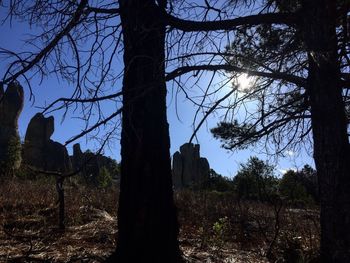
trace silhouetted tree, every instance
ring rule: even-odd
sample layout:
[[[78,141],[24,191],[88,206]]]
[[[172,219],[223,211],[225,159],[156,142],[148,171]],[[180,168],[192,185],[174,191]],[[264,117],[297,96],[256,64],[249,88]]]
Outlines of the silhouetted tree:
[[[201,189],[209,190],[213,191],[224,192],[232,192],[234,189],[234,187],[232,179],[221,175],[222,174],[218,174],[215,170],[211,169],[210,170],[209,178],[201,187]]]
[[[265,201],[269,200],[272,196],[277,194],[278,181],[274,174],[274,166],[270,165],[256,157],[250,157],[246,164],[241,164],[241,168],[237,173],[233,180],[233,183],[239,199],[243,199]]]
[[[271,141],[277,146],[277,152],[282,153],[289,147],[295,147],[310,140],[314,146],[314,155],[317,172],[321,206],[321,257],[326,262],[349,262],[350,224],[346,218],[350,217],[349,195],[350,179],[348,175],[350,161],[348,129],[349,121],[348,109],[349,97],[348,69],[349,65],[348,46],[349,46],[347,16],[349,5],[346,1],[322,1],[303,0],[299,1],[275,1],[277,5],[270,5],[279,10],[293,15],[300,21],[286,27],[271,24],[254,27],[246,27],[239,30],[231,48],[233,55],[229,60],[229,66],[239,65],[247,70],[240,69],[235,72],[246,72],[253,76],[259,77],[255,86],[244,93],[231,106],[235,113],[243,101],[257,102],[256,111],[247,110],[246,118],[242,121],[224,122],[212,132],[224,141],[224,148],[245,147],[262,139],[268,146]]]
[[[293,204],[297,204],[301,202],[304,203],[308,203],[312,200],[305,187],[298,176],[296,172],[292,170],[288,170],[283,176],[279,183],[279,192],[281,196],[285,198]]]
[[[350,165],[345,108],[342,99],[342,84],[338,55],[336,30],[339,13],[347,15],[348,7],[340,12],[338,4],[344,1],[324,0],[303,0],[293,9],[273,8],[275,1],[259,2],[249,1],[168,1],[164,0],[74,1],[30,1],[17,0],[9,2],[9,17],[22,19],[43,29],[39,35],[29,40],[35,46],[26,53],[17,53],[7,50],[2,50],[11,60],[3,79],[4,84],[23,76],[27,81],[35,74],[44,75],[48,72],[54,72],[75,84],[75,89],[70,98],[59,98],[45,109],[66,109],[80,102],[83,118],[90,121],[94,109],[99,115],[98,121],[67,142],[68,143],[87,134],[108,123],[111,132],[121,123],[113,121],[122,113],[121,156],[121,186],[118,219],[119,232],[117,252],[111,260],[116,259],[120,262],[175,262],[181,259],[177,239],[178,229],[174,204],[172,197],[168,126],[166,118],[166,81],[173,80],[176,85],[175,93],[181,92],[198,107],[194,122],[202,111],[203,117],[195,129],[195,133],[208,116],[236,92],[236,87],[219,98],[219,93],[224,90],[225,83],[215,87],[211,85],[219,70],[243,72],[262,77],[276,79],[305,88],[305,92],[295,93],[297,98],[307,93],[310,116],[304,114],[304,105],[297,106],[300,110],[288,115],[288,119],[311,118],[314,146],[314,152],[321,193],[322,256],[329,262],[349,262],[349,182],[347,174]],[[230,33],[240,29],[244,26],[253,27],[257,25],[275,25],[299,30],[308,63],[300,66],[308,70],[308,76],[295,76],[282,66],[275,69],[260,67],[256,69],[228,63],[222,47],[230,43]],[[180,76],[195,71],[194,77],[201,77],[203,71],[212,71],[208,86],[199,88],[198,82],[185,86],[189,78]],[[99,104],[106,99],[115,103],[117,109],[108,116]],[[119,53],[123,53],[124,69],[120,75],[112,70]],[[243,17],[241,9],[237,9],[242,2],[249,9],[249,3],[254,11]],[[111,87],[123,76],[123,87],[108,94]],[[203,95],[191,98],[188,87],[197,87]],[[285,126],[288,122],[283,118],[277,127]],[[278,37],[274,37],[270,45],[278,45]],[[269,125],[263,126],[262,135],[269,131]],[[284,106],[295,104],[292,97]],[[237,18],[236,10],[241,12]]]
[[[311,166],[307,165],[305,165],[301,170],[297,172],[298,180],[302,183],[306,190],[309,195],[311,195],[314,200],[317,204],[319,201],[319,191],[317,173]]]

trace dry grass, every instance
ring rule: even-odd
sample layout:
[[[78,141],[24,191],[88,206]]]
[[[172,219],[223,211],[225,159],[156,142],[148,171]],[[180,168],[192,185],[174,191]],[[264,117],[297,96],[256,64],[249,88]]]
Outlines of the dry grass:
[[[100,262],[115,249],[115,237],[117,230],[116,218],[117,198],[118,194],[115,188],[103,189],[92,188],[68,182],[65,183],[66,212],[66,231],[59,231],[57,227],[58,220],[57,197],[54,180],[27,181],[14,179],[0,184],[0,262],[31,262],[46,260],[50,262]],[[175,194],[181,228],[180,237],[180,243],[188,262],[285,262],[294,257],[302,258],[304,262],[308,262],[316,254],[319,244],[319,238],[318,211],[314,209],[292,209],[283,205],[278,218],[279,223],[278,234],[275,239],[276,229],[276,216],[273,205],[254,202],[238,202],[232,194],[223,194],[212,192],[200,192],[182,191]]]
[[[237,250],[240,256],[245,254],[249,256],[244,260],[231,262],[313,262],[317,256],[320,235],[319,218],[318,208],[295,209],[282,204],[278,217],[275,208],[279,208],[281,204],[242,201],[238,202],[234,195],[214,192],[198,192],[184,191],[177,193],[176,197],[181,228],[181,239],[186,240],[191,240],[191,249],[196,248],[200,251],[209,250],[215,255],[227,259]]]
[[[54,180],[25,181],[13,179],[2,184],[0,192],[0,223],[2,227],[0,231],[0,262],[17,262],[22,259],[25,263],[46,260],[50,262],[80,262],[85,259],[94,262],[99,262],[115,249],[115,236],[117,227],[115,218],[117,205],[117,192],[112,188],[107,190],[80,186],[67,182],[65,189],[66,215],[66,230],[61,232],[58,228],[58,217],[57,196]]]

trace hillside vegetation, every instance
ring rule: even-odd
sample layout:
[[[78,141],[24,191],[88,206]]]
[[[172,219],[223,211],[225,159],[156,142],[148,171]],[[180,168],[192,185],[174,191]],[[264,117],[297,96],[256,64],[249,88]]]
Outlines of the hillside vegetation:
[[[317,255],[319,244],[319,213],[316,206],[297,207],[280,199],[272,201],[246,200],[239,199],[233,191],[221,192],[211,190],[185,190],[175,192],[175,196],[180,224],[180,245],[188,262],[311,262]],[[90,262],[102,262],[115,249],[116,241],[118,192],[116,185],[104,188],[80,184],[73,180],[65,182],[66,222],[66,230],[58,230],[58,211],[57,196],[54,180],[39,178],[33,180],[13,178],[1,183],[0,188],[0,262]]]

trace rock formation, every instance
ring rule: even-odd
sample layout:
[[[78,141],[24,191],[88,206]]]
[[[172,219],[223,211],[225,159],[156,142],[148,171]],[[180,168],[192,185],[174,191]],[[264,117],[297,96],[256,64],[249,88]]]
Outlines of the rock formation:
[[[37,113],[30,121],[26,132],[23,153],[23,159],[24,163],[33,167],[40,170],[49,171],[56,171],[66,173],[71,170],[71,164],[69,156],[66,148],[61,144],[50,139],[54,131],[54,117],[50,116],[51,117],[45,118],[42,113]]]
[[[82,151],[79,143],[77,143],[73,145],[73,156],[71,156],[71,158],[73,170],[81,170],[85,167],[83,167],[84,159],[84,153]]]
[[[95,184],[97,183],[98,178],[101,168],[105,167],[108,171],[114,180],[119,180],[119,174],[118,165],[116,161],[111,158],[105,156],[101,154],[96,154],[90,151],[82,152],[79,142],[73,146],[73,155],[71,158],[74,171],[75,170],[80,170],[80,174],[89,182]]]
[[[175,189],[193,186],[198,186],[209,179],[210,166],[206,158],[200,158],[200,147],[198,144],[186,143],[180,147],[180,151],[177,151],[173,156],[173,166],[172,170],[173,174],[173,182]]]
[[[1,173],[5,173],[7,169],[16,169],[20,166],[21,160],[21,153],[20,140],[18,132],[18,119],[21,112],[23,108],[23,103],[24,99],[23,88],[16,82],[12,82],[7,87],[6,91],[4,91],[2,83],[0,83],[0,165],[2,169]]]

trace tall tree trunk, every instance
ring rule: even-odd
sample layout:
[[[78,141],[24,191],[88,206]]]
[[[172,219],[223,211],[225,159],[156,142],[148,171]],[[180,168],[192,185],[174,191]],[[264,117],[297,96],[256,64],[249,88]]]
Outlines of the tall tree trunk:
[[[123,105],[121,151],[121,176],[120,195],[118,215],[118,236],[116,253],[111,257],[110,262],[179,262],[181,257],[178,242],[178,228],[172,188],[170,154],[169,150],[170,146],[169,131],[166,115],[165,49],[165,25],[155,0],[120,0],[121,20],[123,29],[125,70],[123,84]]]
[[[321,206],[321,257],[323,262],[350,262],[350,162],[349,143],[347,133],[347,122],[344,104],[342,98],[342,90],[340,80],[340,72],[337,51],[336,28],[336,0],[303,0],[304,19],[304,36],[309,56],[309,83],[308,90],[310,97],[314,146],[314,158],[318,174]]]

